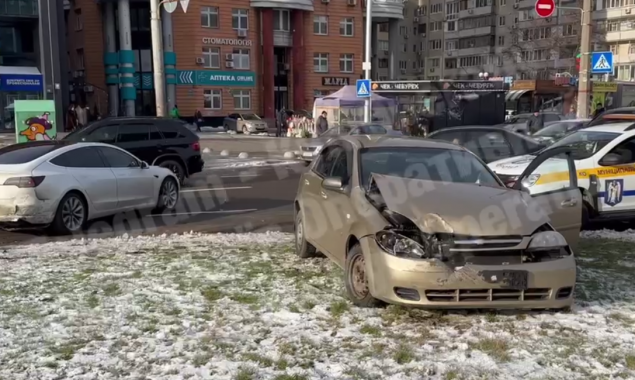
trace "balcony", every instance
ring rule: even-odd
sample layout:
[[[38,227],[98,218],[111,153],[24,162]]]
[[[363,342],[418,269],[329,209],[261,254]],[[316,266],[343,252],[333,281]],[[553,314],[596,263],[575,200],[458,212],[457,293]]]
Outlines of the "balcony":
[[[291,9],[298,10],[314,12],[313,0],[251,0],[250,5],[255,8],[268,8]],[[328,1],[325,2],[328,3]]]
[[[284,31],[274,30],[273,35],[273,42],[274,46],[281,47],[291,47],[292,45],[292,37],[290,32],[286,31]]]
[[[488,26],[484,27],[481,27],[477,28],[467,29],[459,31],[459,38],[472,37],[488,35],[492,35],[495,34],[495,28],[492,26]]]
[[[31,18],[34,17],[38,17],[38,0],[2,0],[0,3],[0,17],[27,17]]]
[[[611,32],[606,32],[604,41],[609,43],[613,42],[626,41],[634,40],[635,38],[635,29],[630,29],[626,30],[623,30]]]
[[[486,55],[494,53],[494,47],[492,46],[483,46],[481,47],[466,48],[460,49],[458,51],[458,55],[461,56],[484,55]]]
[[[592,19],[594,20],[617,19],[624,18],[628,17],[632,15],[635,16],[635,7],[631,6],[629,7],[613,8],[597,10],[592,13]]]
[[[404,4],[403,0],[372,0],[372,13],[373,19],[396,19],[403,20],[403,14]],[[367,0],[363,0],[363,7],[365,10],[365,5]]]
[[[485,7],[480,7],[472,8],[465,10],[461,10],[459,13],[459,19],[491,14],[492,14],[494,9],[492,6],[483,6]]]

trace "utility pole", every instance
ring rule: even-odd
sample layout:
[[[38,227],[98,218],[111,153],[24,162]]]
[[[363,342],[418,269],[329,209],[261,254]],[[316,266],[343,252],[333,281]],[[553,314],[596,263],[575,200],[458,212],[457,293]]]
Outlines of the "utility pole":
[[[589,114],[589,96],[591,88],[590,73],[591,38],[592,28],[591,22],[592,14],[592,0],[583,0],[582,13],[582,22],[581,37],[580,54],[581,52],[579,79],[578,88],[577,111],[578,118],[588,118]]]
[[[156,113],[158,117],[165,117],[165,87],[163,57],[163,47],[160,16],[160,5],[158,0],[150,0],[150,8],[151,20],[150,24],[151,32],[151,38],[153,65],[153,77],[155,93]]]
[[[366,29],[365,38],[365,59],[363,64],[363,68],[365,73],[365,79],[371,80],[371,55],[372,21],[372,0],[366,0],[366,20],[365,31]],[[371,123],[372,108],[372,99],[369,95],[369,97],[365,98],[364,117],[364,123]],[[370,87],[367,91],[371,91]]]

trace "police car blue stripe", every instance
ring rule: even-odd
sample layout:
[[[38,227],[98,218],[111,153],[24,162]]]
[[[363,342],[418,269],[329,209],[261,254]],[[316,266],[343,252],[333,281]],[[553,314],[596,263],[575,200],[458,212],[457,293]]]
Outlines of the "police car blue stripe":
[[[622,194],[622,196],[635,196],[635,190],[631,190],[627,191],[624,191]],[[605,197],[606,192],[598,192],[598,197]]]

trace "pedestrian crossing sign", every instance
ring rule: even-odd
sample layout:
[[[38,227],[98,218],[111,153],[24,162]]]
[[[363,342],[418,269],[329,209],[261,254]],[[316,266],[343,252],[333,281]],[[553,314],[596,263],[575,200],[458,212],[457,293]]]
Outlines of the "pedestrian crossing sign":
[[[613,52],[593,52],[591,56],[591,73],[596,74],[613,74]]]
[[[366,79],[361,79],[363,80],[357,80],[356,83],[356,89],[357,97],[362,98],[366,98],[371,96],[371,87],[370,80]]]

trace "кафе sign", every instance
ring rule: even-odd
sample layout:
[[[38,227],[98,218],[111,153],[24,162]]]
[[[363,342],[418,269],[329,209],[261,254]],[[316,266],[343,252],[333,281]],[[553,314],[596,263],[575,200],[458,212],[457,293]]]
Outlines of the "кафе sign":
[[[245,46],[249,47],[252,46],[252,40],[240,39],[216,38],[212,37],[206,37],[202,39],[203,44],[212,45],[218,45],[241,46]]]

